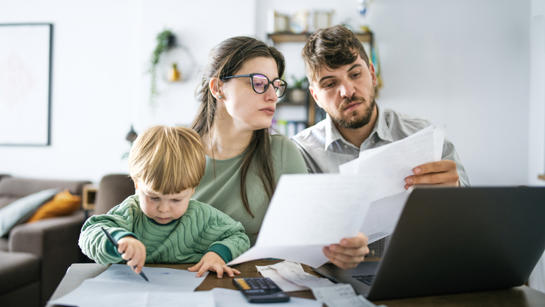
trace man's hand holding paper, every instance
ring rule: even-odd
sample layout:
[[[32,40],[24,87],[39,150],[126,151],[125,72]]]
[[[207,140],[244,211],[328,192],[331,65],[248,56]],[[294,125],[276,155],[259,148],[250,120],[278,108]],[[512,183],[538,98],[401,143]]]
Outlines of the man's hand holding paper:
[[[356,267],[359,263],[364,261],[365,256],[369,253],[369,249],[367,245],[368,239],[361,231],[356,237],[344,238],[337,244],[332,244],[323,248],[323,252],[330,262],[344,269],[352,268]]]
[[[460,186],[459,177],[455,162],[451,160],[443,160],[439,161],[422,164],[416,167],[413,170],[414,175],[409,176],[405,178],[405,184],[404,188],[408,189],[412,186],[420,184],[427,185]]]

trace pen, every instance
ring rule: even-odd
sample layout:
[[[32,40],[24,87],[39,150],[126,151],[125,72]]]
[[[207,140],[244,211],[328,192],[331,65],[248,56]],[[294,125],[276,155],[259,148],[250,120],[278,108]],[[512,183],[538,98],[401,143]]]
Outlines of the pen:
[[[105,234],[110,242],[117,248],[118,248],[118,244],[116,240],[102,227],[101,228],[101,229]],[[147,277],[142,270],[139,274],[142,278],[148,282],[149,282],[148,278]]]

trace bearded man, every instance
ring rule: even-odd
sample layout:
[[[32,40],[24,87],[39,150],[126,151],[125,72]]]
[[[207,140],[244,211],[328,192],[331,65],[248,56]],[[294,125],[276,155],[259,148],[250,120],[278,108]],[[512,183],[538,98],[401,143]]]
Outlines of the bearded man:
[[[428,121],[408,117],[394,111],[380,108],[375,99],[375,90],[377,83],[374,66],[370,61],[362,45],[353,32],[342,26],[333,26],[318,31],[309,37],[302,52],[305,63],[310,93],[316,102],[327,114],[326,118],[317,124],[302,131],[292,138],[302,153],[310,173],[337,173],[340,165],[357,158],[362,151],[385,145],[404,138],[430,125]],[[469,186],[469,180],[452,143],[445,139],[442,154],[442,160],[414,166],[412,175],[404,178],[405,189],[415,185]],[[346,239],[347,245],[343,246],[338,244],[325,247],[324,252],[332,262],[341,267],[353,267],[358,264],[357,260],[368,241],[364,234]],[[380,241],[369,246],[372,255],[378,256],[382,253],[384,241]]]

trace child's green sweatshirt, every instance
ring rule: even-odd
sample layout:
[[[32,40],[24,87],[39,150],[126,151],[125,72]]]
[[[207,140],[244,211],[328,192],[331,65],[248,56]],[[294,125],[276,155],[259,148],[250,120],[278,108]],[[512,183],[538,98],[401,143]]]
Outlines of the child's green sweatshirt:
[[[234,220],[227,215],[211,206],[195,200],[190,200],[187,210],[182,217],[168,224],[162,225],[157,223],[145,215],[140,208],[137,194],[127,198],[120,204],[111,209],[107,214],[92,216],[83,225],[79,240],[79,245],[85,255],[101,264],[117,263],[123,261],[120,255],[104,234],[100,228],[104,227],[117,241],[125,236],[133,236],[142,242],[146,248],[146,263],[197,263],[206,252],[213,251],[220,255],[226,263],[240,255],[250,247],[249,239],[241,223]]]

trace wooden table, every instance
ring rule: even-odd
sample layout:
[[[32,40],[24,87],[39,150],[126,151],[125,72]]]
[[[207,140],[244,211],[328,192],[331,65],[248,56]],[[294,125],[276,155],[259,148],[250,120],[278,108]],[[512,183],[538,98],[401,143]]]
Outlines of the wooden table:
[[[539,306],[545,306],[545,294],[525,286],[512,288],[512,289],[492,291],[435,296],[379,301],[373,302],[378,305],[383,304],[389,307],[430,306]],[[91,263],[72,265],[53,294],[52,299],[60,297],[68,293],[78,287],[85,279],[94,277],[106,270],[107,266]],[[217,278],[215,273],[210,272],[203,282],[196,288],[196,291],[203,291],[215,288],[220,288],[235,289],[231,278],[225,277],[221,279]],[[276,263],[279,260],[259,260],[241,264],[233,267],[241,271],[241,277],[257,277],[261,276],[256,269],[255,265],[268,265]],[[288,292],[289,296],[314,299],[310,290],[304,291]],[[192,264],[181,264],[173,265],[163,264],[161,265],[145,265],[152,267],[165,267],[177,269],[186,269]],[[310,267],[303,265],[304,270],[312,274],[316,275]]]

